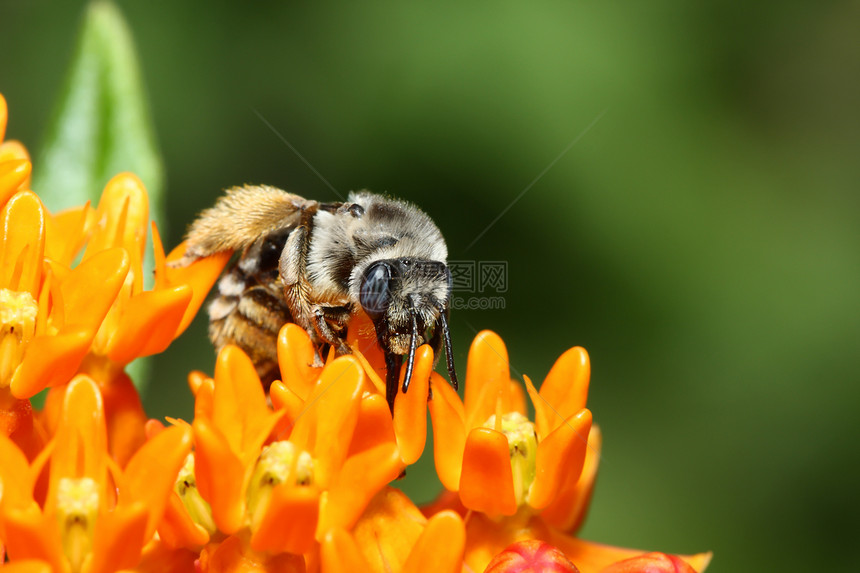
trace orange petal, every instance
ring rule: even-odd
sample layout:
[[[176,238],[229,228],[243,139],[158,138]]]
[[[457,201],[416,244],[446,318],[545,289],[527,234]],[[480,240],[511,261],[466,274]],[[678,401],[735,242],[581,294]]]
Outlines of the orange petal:
[[[194,522],[186,510],[180,498],[175,492],[171,492],[168,496],[164,514],[162,519],[158,526],[159,537],[171,548],[185,547],[190,548],[199,548],[209,542],[209,535],[204,528]]]
[[[245,511],[244,494],[244,468],[238,456],[232,452],[224,435],[204,418],[196,418],[192,425],[195,443],[195,475],[200,494],[211,506],[214,521],[223,533],[232,534],[242,526]]]
[[[132,569],[136,573],[186,573],[195,571],[195,563],[198,559],[198,553],[182,548],[172,547],[162,541],[150,541],[145,547],[139,563]]]
[[[597,425],[592,425],[588,438],[588,448],[586,453],[584,466],[578,480],[574,483],[568,482],[563,487],[555,499],[541,514],[546,521],[561,531],[572,532],[577,531],[585,518],[596,478],[599,464],[602,440],[600,431]]]
[[[556,428],[566,419],[586,406],[590,375],[590,361],[587,353],[582,347],[573,347],[560,356],[545,379],[540,389],[540,396],[553,407],[554,412],[544,423],[547,428]]]
[[[437,473],[441,482],[448,490],[457,491],[459,487],[461,471],[466,440],[466,436],[463,405],[455,390],[440,376],[434,373],[431,377],[431,383],[432,397],[428,404],[432,420],[434,441],[434,459]]]
[[[8,108],[7,103],[1,92],[0,92],[0,141],[3,141],[7,124],[8,118]]]
[[[94,332],[83,329],[67,329],[64,333],[54,336],[44,335],[35,337],[28,346],[21,364],[14,374],[10,384],[10,388],[14,396],[22,399],[30,397],[47,387],[51,387],[66,383],[73,376],[89,349]]]
[[[15,160],[7,160],[0,163],[0,207],[2,207],[14,194],[20,190],[29,179],[32,167],[31,162],[25,159],[17,159]]]
[[[404,393],[400,390],[403,384],[405,373],[405,364],[401,370],[397,395],[395,399],[393,420],[395,433],[401,457],[405,464],[410,465],[416,462],[421,457],[426,441],[426,432],[427,404],[429,393],[429,378],[434,366],[433,352],[429,345],[423,345],[416,350],[414,367],[408,392]]]
[[[588,436],[592,422],[592,415],[589,410],[583,409],[578,413],[571,417],[538,443],[535,478],[528,493],[528,503],[533,509],[541,510],[547,507],[555,498],[566,484],[575,484],[581,474],[588,446]]]
[[[2,491],[0,491],[0,507],[7,508],[22,507],[32,500],[33,492],[33,485],[29,477],[29,463],[22,451],[8,438],[0,433],[0,459],[2,463],[0,467],[0,484],[2,484]]]
[[[45,256],[66,266],[71,266],[76,255],[85,244],[89,229],[95,222],[95,211],[88,202],[78,207],[67,209],[55,215],[46,218],[46,239]]]
[[[247,453],[256,457],[271,428],[261,435],[260,423],[272,417],[267,404],[265,394],[253,364],[248,356],[239,348],[229,344],[219,352],[216,363],[213,403],[213,422],[224,434],[234,452],[240,454]]]
[[[30,189],[31,185],[30,177],[31,167],[31,158],[27,149],[20,141],[10,140],[0,143],[0,172],[5,164],[11,163],[26,162],[27,166],[22,170],[24,178],[14,177],[5,182],[0,175],[0,196],[8,196],[13,193],[15,188],[18,190]],[[0,206],[2,206],[4,200],[0,200]],[[4,191],[6,184],[9,188]]]
[[[658,552],[652,552],[618,562],[604,569],[601,573],[639,573],[643,572],[652,573],[696,573],[695,569],[678,556],[670,555]]]
[[[41,560],[49,563],[54,571],[65,571],[67,567],[67,562],[63,554],[61,541],[56,522],[52,516],[42,514],[35,502],[24,509],[11,509],[5,512],[3,517],[4,537],[9,557],[13,562],[19,559],[32,559]]]
[[[88,328],[95,332],[99,327],[118,294],[129,271],[129,257],[123,248],[112,248],[95,254],[77,266],[62,283],[61,288],[67,326],[72,324]]]
[[[395,437],[393,423],[388,405],[384,396],[380,394],[365,393],[360,402],[358,418],[350,445],[348,455],[350,456],[384,443],[395,443]]]
[[[194,418],[205,418],[210,419],[213,417],[214,405],[214,380],[210,378],[203,379],[195,393],[195,399]]]
[[[112,456],[121,466],[125,465],[145,441],[145,426],[147,419],[139,395],[130,378],[122,371],[108,380],[101,381],[100,386],[104,402],[108,432],[109,450]]]
[[[297,446],[310,452],[316,461],[315,469],[318,484],[328,484],[332,476],[341,466],[348,450],[357,420],[359,408],[360,392],[364,379],[364,372],[357,360],[353,356],[345,355],[334,360],[326,365],[312,394],[307,401],[305,412],[300,415],[294,427],[291,439]]]
[[[285,440],[289,438],[293,427],[296,421],[303,411],[305,405],[304,401],[289,388],[280,381],[274,381],[270,387],[269,394],[273,407],[275,411],[284,413],[276,427],[274,433],[277,438]]]
[[[360,309],[350,322],[347,335],[347,341],[352,349],[363,356],[368,370],[372,370],[375,376],[368,375],[374,383],[378,378],[381,382],[385,377],[386,370],[384,354],[378,343],[375,328],[368,315]],[[384,383],[380,383],[383,388],[379,391],[384,394]]]
[[[301,487],[285,483],[273,488],[268,508],[256,531],[251,536],[250,545],[253,550],[262,552],[303,554],[311,550],[315,542],[314,536],[319,514],[319,491],[311,487]]]
[[[522,384],[515,380],[511,380],[509,386],[509,393],[510,403],[506,407],[506,412],[517,412],[528,418],[528,411],[526,403],[525,392]]]
[[[463,465],[459,488],[460,498],[464,505],[470,509],[491,515],[512,515],[516,513],[517,507],[513,485],[513,480],[508,441],[505,435],[500,432],[486,428],[475,428],[468,434],[463,457]]]
[[[371,571],[371,567],[363,556],[352,536],[342,529],[335,529],[328,532],[321,543],[320,549],[322,566],[321,570],[330,573],[349,573]]]
[[[65,393],[62,412],[56,435],[56,448],[51,458],[49,495],[46,510],[48,511],[56,501],[59,480],[63,478],[73,478],[88,477],[100,485],[100,498],[105,500],[105,492],[107,472],[107,437],[102,396],[96,384],[87,375],[78,375],[69,383]]]
[[[27,458],[33,458],[41,449],[43,440],[41,439],[38,424],[34,424],[34,414],[32,406],[29,400],[21,400],[14,397],[8,388],[0,388],[0,435],[7,437],[20,448]]]
[[[150,538],[162,514],[169,494],[174,486],[178,472],[191,448],[191,429],[186,426],[174,426],[163,431],[142,446],[129,462],[125,471],[126,491],[121,493],[126,495],[131,500],[143,502],[149,512],[146,529],[146,538]],[[121,504],[125,501],[120,497]]]
[[[507,349],[499,336],[485,329],[476,336],[470,348],[468,357],[464,400],[467,427],[471,428],[483,424],[495,411],[497,399],[500,395],[505,396],[509,390],[510,375]]]
[[[147,440],[150,440],[165,430],[165,424],[159,420],[155,419],[148,419],[144,426],[145,435]]]
[[[153,288],[157,290],[168,287],[167,279],[166,262],[166,257],[162,240],[155,221],[151,221],[151,228],[153,249],[155,284]]]
[[[389,487],[379,492],[373,499],[352,532],[354,538],[370,568],[364,570],[382,573],[404,571],[403,566],[424,528],[426,520],[405,494],[397,489]]]
[[[0,144],[0,163],[15,160],[25,160],[29,161],[31,157],[27,149],[20,141],[14,140],[8,140]]]
[[[619,561],[643,555],[641,550],[621,548],[595,543],[558,533],[550,533],[545,540],[562,550],[569,559],[575,563],[582,573],[600,573],[605,568]],[[698,572],[704,571],[711,558],[711,553],[702,553],[692,556],[680,556]]]
[[[213,380],[209,376],[204,373],[200,371],[191,371],[188,376],[188,382],[189,388],[194,396],[196,396],[198,392],[200,387],[208,380],[210,384],[213,384]]]
[[[466,564],[474,571],[483,571],[495,556],[513,543],[527,539],[538,539],[552,541],[547,539],[549,528],[537,517],[530,518],[526,515],[522,515],[516,519],[502,519],[492,518],[482,513],[472,512],[466,522],[467,538],[465,557]]]
[[[359,349],[356,345],[352,347],[353,355],[360,363],[365,372],[367,383],[363,389],[364,392],[375,392],[385,396],[386,394],[384,378],[385,374],[385,368],[380,371],[373,366]]]
[[[142,292],[132,296],[128,302],[116,331],[111,339],[108,357],[112,360],[121,364],[126,364],[138,357],[144,357],[164,351],[172,341],[181,320],[192,296],[191,288],[185,285],[161,290]]]
[[[96,524],[92,554],[92,558],[87,569],[87,573],[112,573],[119,570],[128,569],[136,565],[140,557],[141,552],[146,541],[147,509],[144,503],[136,502],[132,506],[122,507],[117,507],[112,511],[101,514]]]
[[[19,560],[14,562],[4,563],[3,568],[4,573],[51,573],[52,569],[49,563],[39,560],[28,559],[26,560]]]
[[[31,191],[24,191],[14,195],[8,202],[0,213],[0,224],[2,224],[2,241],[0,241],[0,286],[16,291],[27,291],[37,299],[44,251],[45,215],[40,199]]]
[[[463,506],[460,500],[458,492],[444,489],[436,498],[430,502],[421,506],[420,509],[423,515],[428,518],[442,511],[449,510],[454,512],[464,518],[470,510]]]
[[[222,252],[196,261],[187,267],[179,268],[164,267],[165,282],[169,285],[189,285],[192,290],[192,299],[188,305],[175,335],[178,337],[189,326],[213,285],[231,257],[232,252]],[[181,259],[185,251],[185,243],[182,243],[169,254],[166,260],[167,264]]]
[[[201,566],[200,570],[210,573],[305,573],[306,569],[304,559],[301,555],[281,554],[270,556],[253,552],[238,536],[231,536],[215,547],[207,559],[205,551],[200,557]]]
[[[321,538],[330,530],[336,528],[351,529],[375,494],[399,475],[405,467],[401,460],[396,446],[392,443],[384,443],[347,459],[328,492],[324,493],[320,508],[320,520],[317,531],[317,538]]]
[[[116,174],[107,184],[102,193],[97,209],[97,226],[89,240],[84,256],[84,260],[98,252],[113,247],[124,247],[133,261],[137,263],[134,268],[139,271],[139,263],[142,258],[149,224],[148,197],[145,187],[138,177],[130,172]]]
[[[459,573],[463,568],[463,559],[465,547],[466,535],[465,527],[462,519],[454,511],[443,511],[432,517],[427,523],[424,530],[412,550],[403,568],[404,572],[427,573]]]
[[[283,383],[305,402],[309,398],[321,369],[313,367],[316,352],[308,334],[304,329],[295,324],[287,323],[280,329],[277,345],[278,359]]]

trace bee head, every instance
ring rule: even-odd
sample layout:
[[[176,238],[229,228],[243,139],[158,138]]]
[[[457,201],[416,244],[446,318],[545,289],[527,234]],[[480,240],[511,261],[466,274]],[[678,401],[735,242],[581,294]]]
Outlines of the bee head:
[[[403,356],[407,356],[407,367],[403,384],[403,393],[407,391],[411,377],[416,349],[420,344],[429,343],[437,357],[444,339],[448,368],[452,383],[456,388],[457,382],[451,351],[450,333],[447,322],[452,279],[447,264],[437,261],[430,261],[409,257],[374,261],[363,272],[360,283],[359,302],[365,312],[374,323],[378,341],[385,354],[387,370],[387,398],[391,408],[396,395],[400,368]]]

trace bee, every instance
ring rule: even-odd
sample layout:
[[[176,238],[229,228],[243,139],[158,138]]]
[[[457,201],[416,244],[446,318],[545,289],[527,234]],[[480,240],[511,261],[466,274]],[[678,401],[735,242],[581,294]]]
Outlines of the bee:
[[[186,252],[175,266],[186,266],[196,260],[223,251],[240,251],[238,259],[218,282],[217,295],[209,307],[209,336],[217,350],[229,344],[237,345],[250,356],[265,386],[279,377],[276,348],[277,333],[286,322],[295,323],[306,330],[321,356],[328,346],[340,355],[352,352],[346,341],[347,326],[361,309],[371,320],[386,363],[386,398],[392,412],[404,355],[407,363],[401,391],[408,391],[417,346],[429,342],[437,357],[444,342],[447,367],[452,385],[457,388],[449,325],[452,278],[446,262],[447,248],[443,236],[430,217],[412,204],[365,191],[350,194],[346,202],[318,202],[269,186],[247,185],[231,189],[192,223],[186,237]]]

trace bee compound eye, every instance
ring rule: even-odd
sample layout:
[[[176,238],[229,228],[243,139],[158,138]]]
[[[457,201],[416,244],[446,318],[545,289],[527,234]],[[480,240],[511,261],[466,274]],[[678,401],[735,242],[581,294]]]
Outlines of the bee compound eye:
[[[376,320],[386,312],[391,300],[390,286],[392,275],[391,266],[385,261],[378,261],[370,266],[364,273],[360,289],[360,305],[372,320]]]

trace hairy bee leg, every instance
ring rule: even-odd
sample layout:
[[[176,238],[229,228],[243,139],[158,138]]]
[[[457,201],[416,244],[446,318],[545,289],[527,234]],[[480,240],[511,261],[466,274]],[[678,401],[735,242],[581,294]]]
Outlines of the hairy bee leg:
[[[414,360],[417,348],[418,330],[416,317],[413,311],[411,318],[412,322],[412,329],[410,341],[410,345],[407,360],[407,365],[402,388],[402,392],[405,394],[407,392],[413,372],[414,364]]]
[[[322,307],[315,304],[313,308],[314,326],[318,335],[323,342],[330,344],[335,347],[338,355],[349,354],[351,350],[342,334],[335,333],[328,322],[326,314]]]
[[[451,384],[456,389],[458,389],[458,382],[453,357],[453,352],[450,333],[450,330],[445,311],[440,311],[439,320],[443,335],[446,354],[446,362]]]
[[[306,330],[316,345],[327,343],[335,347],[338,354],[348,354],[350,350],[343,335],[337,335],[328,324],[325,309],[321,306],[312,302],[311,297],[312,288],[307,279],[306,266],[307,251],[309,246],[310,232],[309,234],[310,219],[317,209],[305,211],[300,225],[290,234],[279,260],[279,272],[284,288],[285,300],[296,322]]]
[[[394,412],[394,402],[397,394],[398,388],[399,375],[403,356],[386,351],[384,355],[386,366],[386,397],[392,416]]]

